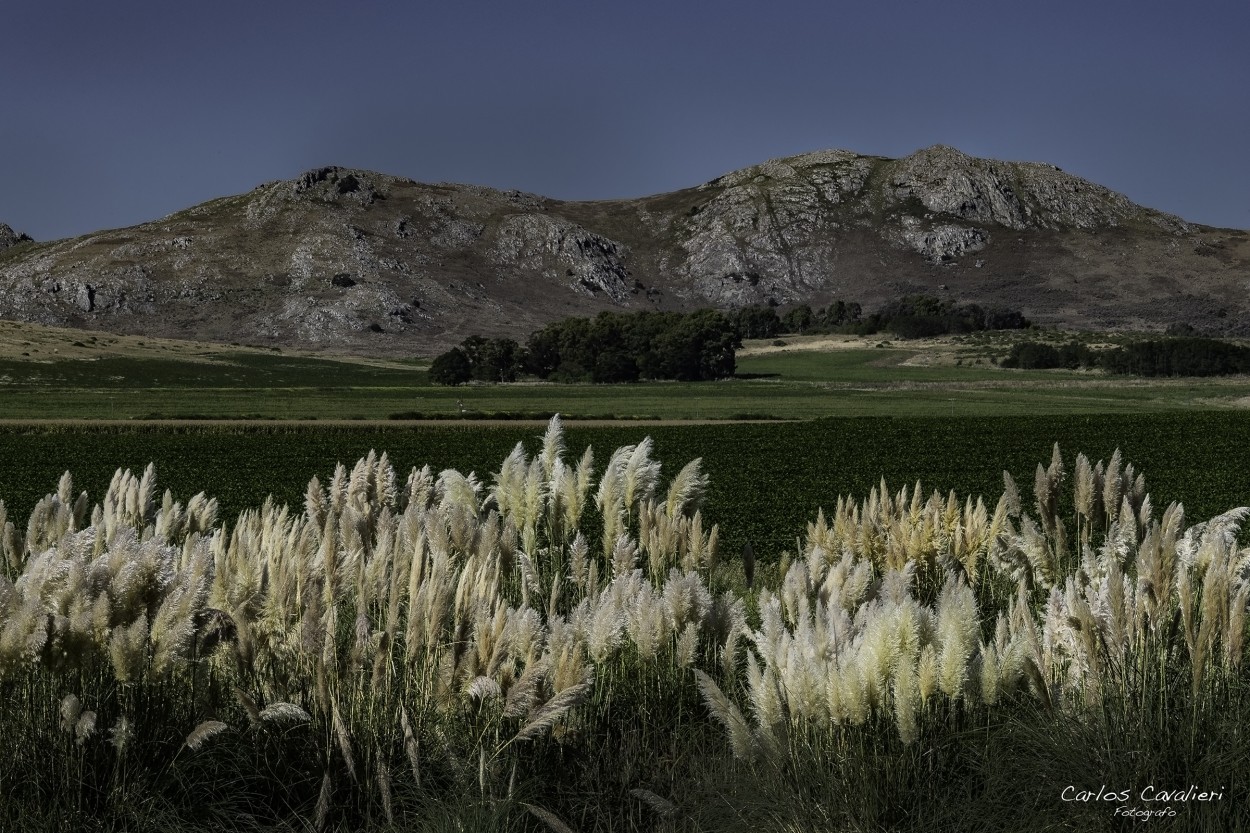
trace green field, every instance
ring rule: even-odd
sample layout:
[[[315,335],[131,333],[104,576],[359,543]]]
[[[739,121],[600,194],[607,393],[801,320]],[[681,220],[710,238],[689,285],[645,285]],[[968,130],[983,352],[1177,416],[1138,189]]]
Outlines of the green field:
[[[557,412],[569,418],[670,419],[814,418],[824,416],[893,415],[971,415],[1150,411],[1233,407],[1250,394],[1250,380],[1237,379],[1149,381],[1108,379],[1060,371],[1014,371],[973,367],[918,367],[878,364],[898,357],[871,351],[849,351],[836,355],[761,357],[740,360],[740,378],[702,383],[656,382],[616,386],[540,383],[446,387],[427,385],[422,370],[360,367],[336,361],[275,359],[213,365],[121,359],[99,368],[78,363],[51,364],[26,375],[1,367],[0,419],[346,419],[455,418],[463,415],[543,417]]]
[[[379,359],[337,358],[179,342],[155,343],[122,336],[96,342],[81,340],[82,333],[44,329],[43,340],[0,343],[0,419],[24,420],[199,419],[330,420],[448,419],[465,416],[542,418],[558,412],[567,418],[714,420],[754,418],[809,419],[826,416],[962,416],[1105,413],[1243,408],[1250,399],[1250,380],[1243,376],[1212,379],[1136,379],[1089,372],[1007,370],[992,363],[1007,353],[1016,333],[909,342],[793,337],[782,350],[750,341],[738,357],[736,378],[702,383],[654,382],[620,385],[563,384],[531,382],[444,387],[429,384],[424,361],[408,358]]]
[[[1009,470],[1026,490],[1038,463],[1049,461],[1052,445],[1058,441],[1070,467],[1078,451],[1093,459],[1108,459],[1117,448],[1147,476],[1156,504],[1183,501],[1189,517],[1204,518],[1250,500],[1250,413],[1222,412],[984,417],[863,417],[795,423],[568,427],[570,450],[594,446],[598,472],[612,449],[651,436],[669,475],[691,458],[701,457],[712,480],[705,513],[720,526],[727,552],[749,541],[765,559],[790,548],[820,507],[831,508],[840,494],[861,498],[884,478],[892,491],[920,480],[926,488],[995,498],[1002,490],[1002,471]],[[155,461],[160,485],[182,500],[203,489],[220,500],[226,518],[270,496],[294,506],[302,503],[304,487],[314,475],[326,482],[337,461],[350,464],[370,450],[386,451],[399,472],[426,465],[476,472],[486,483],[517,441],[533,447],[543,427],[538,423],[486,426],[439,426],[412,425],[90,426],[10,426],[0,430],[0,498],[22,517],[40,496],[54,490],[62,471],[72,471],[77,487],[99,498],[116,468],[140,469]]]

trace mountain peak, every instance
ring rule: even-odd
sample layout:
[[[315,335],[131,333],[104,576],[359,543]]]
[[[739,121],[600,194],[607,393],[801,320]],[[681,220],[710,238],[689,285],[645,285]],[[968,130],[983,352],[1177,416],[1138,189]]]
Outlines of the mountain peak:
[[[1189,227],[1178,218],[1138,206],[1119,193],[1062,171],[1057,166],[1037,163],[999,161],[970,156],[948,145],[933,145],[892,163],[889,178],[890,196],[897,201],[918,200],[928,212],[977,223],[991,224],[1017,230],[1032,228],[1058,229],[1063,228],[1088,229],[1116,227],[1129,223],[1149,223],[1169,232],[1183,232]]]

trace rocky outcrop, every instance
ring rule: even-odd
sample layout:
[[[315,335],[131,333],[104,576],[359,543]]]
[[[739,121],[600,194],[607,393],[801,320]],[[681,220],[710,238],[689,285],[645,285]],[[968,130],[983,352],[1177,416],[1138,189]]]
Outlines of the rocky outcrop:
[[[14,231],[10,226],[0,223],[0,251],[24,242],[32,242],[32,238],[28,235]]]
[[[829,243],[849,221],[846,210],[862,195],[873,166],[872,160],[846,151],[834,150],[775,160],[721,177],[696,190],[707,198],[691,206],[681,244],[685,254],[683,270],[690,280],[691,296],[704,298],[719,306],[738,306],[753,303],[789,303],[826,288],[834,277]]]
[[[1065,173],[1056,166],[1036,163],[1011,163],[970,157],[949,146],[938,145],[917,152],[891,165],[885,198],[899,206],[915,199],[929,212],[980,224],[996,225],[1015,230],[1035,228],[1058,229],[1090,229],[1116,226],[1145,216],[1146,212],[1122,195]],[[1183,231],[1186,227],[1182,220],[1157,212],[1150,212],[1150,219],[1169,231]]]
[[[934,264],[949,263],[968,253],[981,251],[989,243],[989,233],[980,228],[948,224],[930,225],[926,228],[916,218],[906,217],[903,222],[900,232],[900,237],[908,246]]]
[[[563,282],[573,291],[591,295],[602,293],[612,301],[623,303],[629,299],[628,270],[622,261],[629,253],[622,244],[567,221],[542,214],[520,214],[507,217],[499,224],[490,253],[494,263],[506,268],[540,273],[553,282]]]

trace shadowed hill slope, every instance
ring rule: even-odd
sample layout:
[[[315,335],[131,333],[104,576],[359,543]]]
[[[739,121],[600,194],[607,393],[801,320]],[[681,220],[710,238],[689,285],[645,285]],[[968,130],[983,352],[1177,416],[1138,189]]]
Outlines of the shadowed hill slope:
[[[637,199],[573,203],[473,186],[422,183],[374,172],[328,167],[199,205],[146,224],[42,244],[9,233],[0,247],[0,318],[126,333],[373,354],[434,354],[470,334],[523,336],[550,320],[600,311],[859,301],[867,308],[903,294],[922,292],[956,300],[1015,307],[1037,322],[1077,327],[1158,329],[1180,321],[1214,333],[1250,333],[1245,284],[1250,275],[1250,234],[1195,225],[1134,204],[1123,196],[1044,164],[984,161],[938,145],[897,160],[833,150],[765,162],[689,189]]]

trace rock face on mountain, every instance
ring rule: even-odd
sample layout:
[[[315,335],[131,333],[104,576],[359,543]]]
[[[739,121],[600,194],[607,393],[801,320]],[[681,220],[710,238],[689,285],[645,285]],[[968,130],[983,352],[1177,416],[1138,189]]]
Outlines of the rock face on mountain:
[[[833,150],[769,161],[682,191],[631,200],[568,202],[474,186],[423,184],[374,172],[328,167],[197,206],[141,226],[37,245],[0,224],[0,317],[129,333],[367,353],[433,354],[471,334],[524,336],[551,319],[600,311],[856,301],[868,307],[912,292],[1016,308],[1041,324],[1158,329],[1182,322],[1213,333],[1250,334],[1250,234],[1189,224],[1047,165],[980,160],[939,145],[897,160]]]
[[[6,224],[0,223],[0,251],[9,248],[23,242],[31,242],[32,238],[25,234],[16,232]]]

